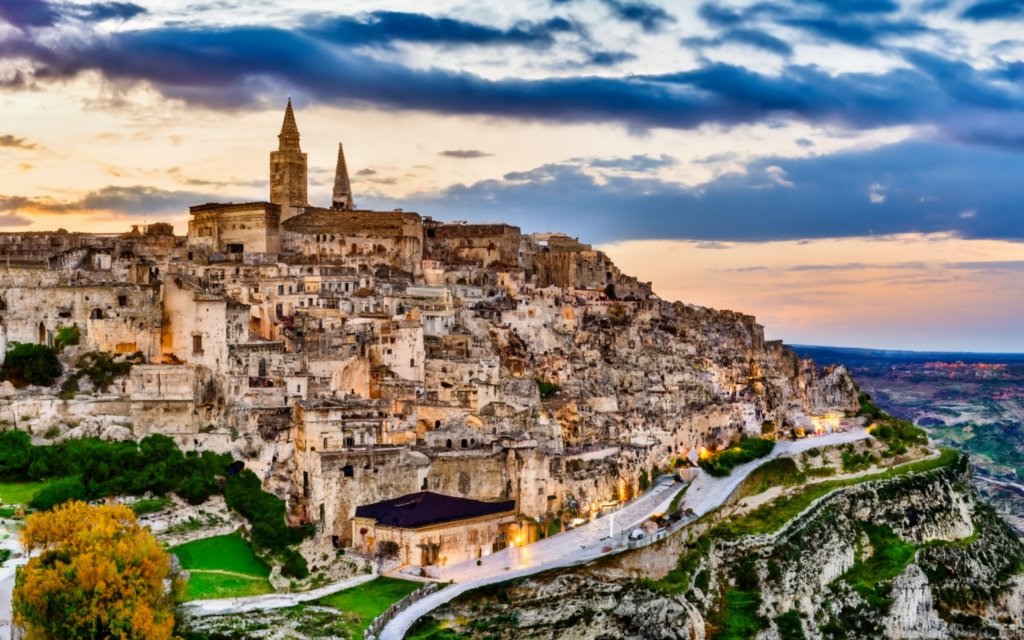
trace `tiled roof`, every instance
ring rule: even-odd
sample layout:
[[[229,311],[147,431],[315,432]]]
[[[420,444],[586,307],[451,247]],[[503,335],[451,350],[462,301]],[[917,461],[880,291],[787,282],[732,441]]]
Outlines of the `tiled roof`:
[[[435,524],[502,513],[515,510],[515,501],[488,502],[445,495],[427,491],[422,491],[395,498],[357,507],[355,515],[359,517],[374,518],[378,523],[405,528],[415,528]]]

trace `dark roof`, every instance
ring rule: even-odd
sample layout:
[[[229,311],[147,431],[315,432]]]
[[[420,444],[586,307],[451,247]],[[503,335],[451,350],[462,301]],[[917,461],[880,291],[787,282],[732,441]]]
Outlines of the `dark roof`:
[[[515,510],[515,501],[488,502],[445,495],[427,491],[422,491],[397,498],[357,507],[355,515],[359,517],[374,518],[378,523],[405,528],[415,528],[434,524],[502,513]]]

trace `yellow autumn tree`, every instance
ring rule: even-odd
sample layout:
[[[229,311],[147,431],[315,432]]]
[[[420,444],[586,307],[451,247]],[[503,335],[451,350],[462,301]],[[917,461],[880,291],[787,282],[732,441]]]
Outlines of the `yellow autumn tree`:
[[[26,640],[96,640],[109,638],[121,640],[161,640],[171,638],[173,633],[175,588],[170,588],[172,567],[170,559],[149,530],[138,525],[134,513],[123,505],[94,507],[81,502],[68,502],[51,511],[29,516],[20,536],[27,552],[39,551],[19,573],[13,595],[14,622],[26,630]]]

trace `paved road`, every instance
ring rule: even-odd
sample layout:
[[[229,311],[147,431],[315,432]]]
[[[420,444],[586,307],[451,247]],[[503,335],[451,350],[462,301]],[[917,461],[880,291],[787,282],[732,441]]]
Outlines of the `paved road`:
[[[572,530],[521,548],[510,548],[483,559],[479,567],[473,560],[442,568],[441,580],[452,580],[456,583],[423,598],[402,611],[385,626],[380,635],[380,640],[400,640],[420,617],[471,589],[541,572],[545,570],[581,564],[622,549],[622,538],[608,539],[610,515]],[[716,478],[699,471],[680,505],[702,515],[720,506],[750,472],[769,459],[799,453],[815,447],[841,444],[867,438],[865,429],[854,430],[792,441],[780,441],[769,456],[738,466],[726,478]],[[614,514],[616,532],[628,530],[644,522],[652,514],[665,511],[682,485],[674,483],[659,485]]]

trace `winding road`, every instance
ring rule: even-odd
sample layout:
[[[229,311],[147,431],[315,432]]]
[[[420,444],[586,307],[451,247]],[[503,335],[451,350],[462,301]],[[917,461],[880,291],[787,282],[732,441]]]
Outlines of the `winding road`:
[[[472,560],[442,568],[440,577],[442,581],[455,580],[453,584],[423,598],[399,613],[383,628],[379,640],[401,640],[420,617],[471,589],[549,570],[581,564],[623,550],[624,538],[621,534],[643,523],[653,514],[666,511],[675,495],[684,485],[672,482],[662,482],[611,516],[606,516],[566,532],[523,547],[512,547],[482,559],[479,566]],[[736,467],[729,476],[717,479],[699,470],[681,503],[681,508],[690,508],[699,516],[719,507],[749,473],[769,459],[796,454],[816,447],[842,444],[870,437],[863,428],[793,441],[780,441],[768,456]],[[616,536],[608,538],[610,529],[615,529]]]

